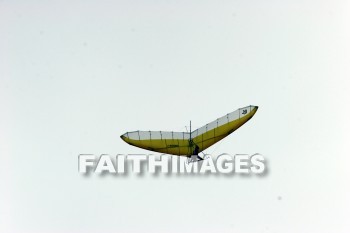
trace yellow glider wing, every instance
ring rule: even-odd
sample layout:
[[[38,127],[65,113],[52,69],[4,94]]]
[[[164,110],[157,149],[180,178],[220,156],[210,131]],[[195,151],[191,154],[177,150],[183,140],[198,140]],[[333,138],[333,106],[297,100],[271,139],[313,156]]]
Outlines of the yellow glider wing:
[[[126,142],[131,145],[145,149],[162,153],[177,155],[188,155],[192,153],[191,148],[189,145],[190,133],[184,132],[178,132],[156,131],[136,131],[132,132],[127,132],[120,137]]]
[[[120,137],[126,142],[131,145],[145,149],[157,152],[189,157],[194,154],[197,154],[229,135],[253,117],[259,107],[256,106],[246,106],[248,107],[241,108],[205,125],[190,133],[186,132],[147,131],[139,131],[127,132]]]

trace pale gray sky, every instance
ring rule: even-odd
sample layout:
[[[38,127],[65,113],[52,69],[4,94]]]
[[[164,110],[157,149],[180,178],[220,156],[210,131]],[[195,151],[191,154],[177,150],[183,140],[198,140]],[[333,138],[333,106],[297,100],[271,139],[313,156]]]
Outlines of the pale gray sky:
[[[107,1],[11,1],[1,0],[0,5],[0,120],[0,186],[0,232],[223,232],[327,232],[348,233],[350,229],[350,180],[348,142],[349,138],[350,14],[349,1]],[[268,161],[269,174],[263,177],[195,177],[137,176],[119,177],[91,175],[88,179],[77,172],[78,153],[102,154],[145,153],[146,151],[128,145],[119,138],[122,133],[133,130],[184,130],[190,119],[198,127],[236,109],[250,104],[260,106],[252,120],[220,143],[208,149],[206,153],[262,153]]]

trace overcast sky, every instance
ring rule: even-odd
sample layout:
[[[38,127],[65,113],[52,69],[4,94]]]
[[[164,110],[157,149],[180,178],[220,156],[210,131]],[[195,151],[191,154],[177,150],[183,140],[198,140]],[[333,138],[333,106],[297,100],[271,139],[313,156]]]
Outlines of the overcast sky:
[[[0,0],[0,232],[105,232],[291,232],[348,233],[350,210],[349,132],[350,68],[350,2],[345,1],[137,1],[14,1]],[[191,119],[193,128],[199,127],[225,114],[250,104],[259,106],[258,112],[247,124],[205,152],[215,155],[223,153],[261,153],[266,158],[269,173],[264,177],[218,176],[132,176],[121,177],[92,175],[87,178],[78,173],[78,155],[82,153],[105,154],[150,153],[127,144],[118,137],[127,131],[140,130],[165,130],[184,131]]]

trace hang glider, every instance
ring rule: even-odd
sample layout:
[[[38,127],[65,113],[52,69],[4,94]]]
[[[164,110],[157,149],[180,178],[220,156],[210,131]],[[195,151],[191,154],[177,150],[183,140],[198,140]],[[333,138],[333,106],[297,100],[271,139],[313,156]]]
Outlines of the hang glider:
[[[138,131],[128,132],[120,136],[126,142],[131,145],[148,150],[163,153],[181,156],[191,157],[192,155],[196,155],[214,144],[227,136],[236,130],[252,118],[258,109],[258,106],[253,106],[251,105],[246,107],[237,109],[237,110],[219,118],[193,131],[187,132],[156,131]]]

